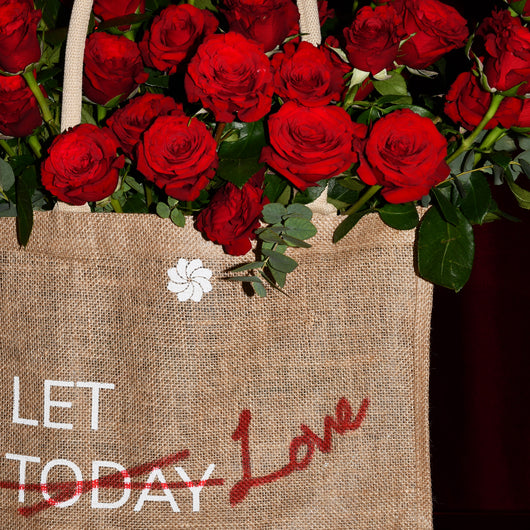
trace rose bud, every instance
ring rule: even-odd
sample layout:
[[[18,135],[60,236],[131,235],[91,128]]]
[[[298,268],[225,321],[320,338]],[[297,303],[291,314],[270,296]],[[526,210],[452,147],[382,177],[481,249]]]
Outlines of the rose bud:
[[[269,60],[258,45],[237,33],[230,32],[225,34],[210,35],[201,45],[189,65],[185,80],[186,93],[190,102],[201,101],[203,106],[214,113],[216,121],[231,122],[237,117],[244,122],[258,121],[270,111],[273,91],[273,78]]]
[[[40,46],[37,35],[37,27],[41,17],[41,11],[34,9],[32,3],[22,0],[12,0],[4,3],[0,2],[0,70],[11,73],[17,73],[23,71],[27,66],[40,60],[41,54]]]
[[[375,123],[364,145],[364,150],[360,154],[360,165],[358,169],[358,175],[366,184],[383,186],[382,195],[389,203],[402,203],[419,199],[428,194],[432,187],[448,177],[450,169],[445,160],[447,153],[447,142],[430,119],[422,117],[408,109],[394,111],[380,119]]]
[[[188,4],[182,4],[177,6],[171,5],[162,11],[154,20],[149,30],[145,32],[144,36],[139,46],[146,65],[171,74],[175,73],[181,63],[187,63],[205,37],[215,32],[218,26],[218,22],[214,15],[207,10],[197,8]]]
[[[291,0],[222,0],[221,11],[226,17],[231,31],[242,34],[247,38],[253,40],[262,45],[264,51],[270,51],[283,42],[286,37],[298,26],[299,14],[295,3]]]
[[[146,94],[133,98],[122,108],[115,111],[107,121],[107,125],[115,136],[123,150],[131,159],[134,158],[135,150],[140,141],[142,134],[154,121],[158,117],[164,115],[184,115],[182,105],[175,102],[173,98],[157,94],[146,93]]]
[[[81,205],[88,201],[96,201],[104,199],[114,192],[118,183],[119,171],[124,165],[124,156],[117,156],[118,144],[107,129],[101,129],[91,124],[80,124],[56,137],[48,150],[48,157],[41,166],[42,183],[47,190],[64,202],[75,205]]]
[[[213,177],[218,166],[217,145],[213,137],[205,125],[197,119],[191,119],[185,115],[181,116],[168,115],[157,118],[143,135],[142,141],[138,147],[138,170],[149,180],[153,182],[170,196],[180,200],[191,201],[195,200]]]
[[[399,44],[402,36],[398,29],[400,20],[395,11],[392,7],[380,6],[373,9],[367,6],[360,9],[350,27],[344,29],[344,35],[346,39],[346,51],[351,64],[357,69],[375,74],[385,69],[391,69],[398,52]]]
[[[344,88],[343,72],[333,64],[330,58],[331,51],[318,48],[307,42],[302,42],[296,47],[291,43],[285,44],[285,53],[277,53],[272,57],[271,64],[274,74],[275,91],[283,100],[293,100],[303,105],[310,107],[328,105],[332,100],[340,101],[342,92]]]
[[[109,34],[101,32],[97,32],[90,35],[87,40],[84,57],[83,92],[86,97],[97,104],[104,105],[118,96],[123,100],[141,84],[148,80],[148,75],[145,71],[137,44],[122,36]]]
[[[268,123],[270,142],[270,146],[265,146],[262,151],[260,161],[265,162],[303,191],[310,186],[316,185],[317,181],[333,177],[348,169],[358,158],[353,146],[354,138],[364,138],[366,131],[366,125],[354,123],[346,111],[336,106],[330,106],[309,108],[298,105],[293,102],[286,102],[278,112],[270,116]]]
[[[209,240],[221,244],[227,253],[233,255],[245,255],[251,248],[251,239],[255,239],[254,231],[260,226],[260,218],[265,201],[259,180],[263,180],[264,169],[252,178],[240,189],[232,183],[228,183],[218,190],[208,206],[198,214],[196,228],[204,234]]]
[[[36,128],[42,124],[42,119],[37,101],[27,84],[22,76],[4,76],[0,75],[0,133],[4,135],[16,137],[24,137],[30,135]]]

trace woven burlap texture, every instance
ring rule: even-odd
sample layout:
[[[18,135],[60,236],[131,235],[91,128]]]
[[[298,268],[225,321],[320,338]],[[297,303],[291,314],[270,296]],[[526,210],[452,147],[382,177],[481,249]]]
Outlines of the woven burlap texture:
[[[220,247],[204,240],[191,224],[180,230],[167,220],[148,215],[73,214],[54,212],[36,214],[34,233],[26,250],[17,246],[13,218],[0,220],[1,347],[2,351],[0,465],[2,529],[174,529],[179,528],[262,529],[431,529],[431,508],[428,440],[428,346],[432,289],[413,272],[413,231],[397,232],[383,225],[376,216],[368,216],[339,244],[330,243],[337,218],[316,215],[318,235],[311,240],[313,248],[289,252],[301,263],[286,283],[287,296],[271,290],[266,299],[245,296],[239,284],[222,280],[226,268],[250,259],[226,256]],[[91,508],[91,491],[87,485],[72,507],[48,506],[38,486],[44,465],[53,459],[66,459],[79,467],[86,482],[91,480],[91,461],[112,461],[129,468],[186,450],[190,452],[174,464],[160,467],[181,512],[174,512],[162,490],[150,494],[164,496],[165,502],[145,501],[139,512],[134,510],[151,467],[136,477],[128,502],[118,509]],[[366,416],[357,430],[333,434],[331,452],[315,451],[307,467],[275,481],[251,489],[241,503],[230,506],[230,490],[242,477],[241,443],[232,439],[241,411],[250,410],[249,443],[253,477],[265,476],[289,463],[289,446],[304,425],[323,437],[325,415],[333,416],[340,397],[347,398],[355,415],[364,399],[369,399]],[[181,302],[167,288],[167,272],[180,258],[199,259],[212,271],[212,290],[199,302]],[[51,406],[51,421],[73,424],[70,430],[43,426],[44,380],[110,383],[116,388],[100,390],[98,430],[91,429],[91,389],[82,387],[52,387],[51,400],[70,402],[72,407]],[[181,465],[192,481],[200,481],[209,465],[216,464],[208,483],[200,493],[200,511],[192,512],[192,495],[174,468]],[[6,453],[39,457],[41,463],[27,462],[25,492],[24,503],[18,502],[19,461],[3,457]],[[38,421],[38,426],[13,423],[13,378],[19,377],[18,417]],[[71,468],[57,465],[50,471],[47,483],[76,480]],[[101,502],[119,500],[124,489],[100,488]]]

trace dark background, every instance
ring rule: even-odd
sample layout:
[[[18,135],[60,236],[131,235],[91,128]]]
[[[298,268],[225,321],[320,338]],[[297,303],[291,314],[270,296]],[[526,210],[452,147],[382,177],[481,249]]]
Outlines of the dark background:
[[[520,218],[521,222],[500,221],[475,228],[476,257],[470,280],[459,294],[442,288],[435,288],[431,340],[431,374],[430,397],[431,457],[435,530],[482,529],[516,530],[530,527],[530,383],[529,375],[530,331],[530,212],[519,209],[509,191],[495,188],[495,197],[503,209]],[[489,15],[494,7],[506,8],[503,1],[474,1],[443,0],[456,8],[469,22],[469,29]],[[453,80],[457,73],[471,67],[460,50],[450,55],[448,63]],[[329,1],[341,18],[341,25],[351,18],[351,2]]]

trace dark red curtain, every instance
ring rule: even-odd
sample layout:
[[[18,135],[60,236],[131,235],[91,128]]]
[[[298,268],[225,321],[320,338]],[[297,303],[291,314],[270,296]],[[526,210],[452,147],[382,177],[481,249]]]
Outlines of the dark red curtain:
[[[530,212],[513,208],[514,199],[503,193],[502,202],[523,220],[519,223],[501,221],[475,228],[476,258],[470,281],[460,293],[435,288],[431,349],[431,434],[433,490],[435,511],[440,513],[469,512],[506,512],[505,517],[518,515],[517,521],[499,520],[500,528],[519,528],[518,524],[528,524],[530,509],[530,287]]]

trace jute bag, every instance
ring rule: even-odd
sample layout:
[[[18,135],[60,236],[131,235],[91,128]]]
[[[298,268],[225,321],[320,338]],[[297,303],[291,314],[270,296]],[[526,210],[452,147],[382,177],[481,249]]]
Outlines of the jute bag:
[[[174,529],[178,528],[269,529],[423,529],[432,527],[428,440],[428,345],[432,287],[414,274],[412,232],[389,229],[375,216],[364,217],[352,232],[335,246],[331,241],[337,217],[315,213],[317,231],[310,250],[296,249],[291,254],[300,264],[287,285],[290,296],[271,291],[264,300],[245,296],[239,285],[222,279],[227,269],[242,260],[225,255],[220,247],[204,240],[189,222],[184,229],[151,215],[111,215],[54,211],[36,214],[34,231],[27,249],[18,248],[13,218],[0,220],[0,345],[2,351],[0,457],[1,527],[7,529]],[[182,300],[167,287],[176,279],[204,293],[200,301]]]

